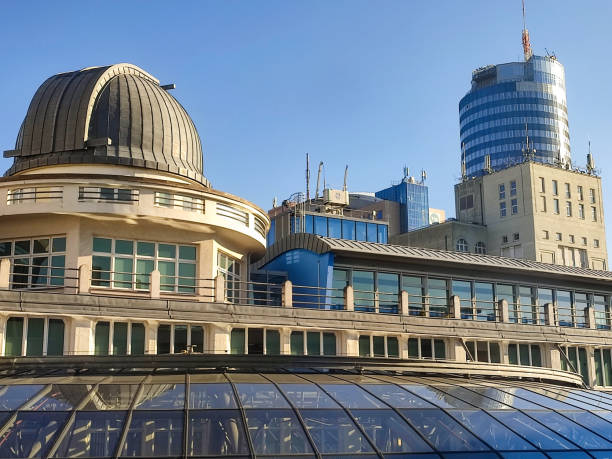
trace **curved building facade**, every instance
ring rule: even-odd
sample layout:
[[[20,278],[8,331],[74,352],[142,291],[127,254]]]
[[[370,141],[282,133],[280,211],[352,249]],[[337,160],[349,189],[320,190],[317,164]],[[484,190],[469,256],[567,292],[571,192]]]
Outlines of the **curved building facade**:
[[[563,66],[553,57],[533,56],[528,61],[486,66],[473,72],[471,89],[459,102],[461,147],[466,165],[466,176],[482,175],[485,165],[485,156],[490,155],[491,169],[498,170],[522,161],[525,155],[527,134],[529,138],[529,149],[532,153],[531,158],[541,162],[553,164],[566,164],[570,162],[570,143],[565,86],[565,74]]]

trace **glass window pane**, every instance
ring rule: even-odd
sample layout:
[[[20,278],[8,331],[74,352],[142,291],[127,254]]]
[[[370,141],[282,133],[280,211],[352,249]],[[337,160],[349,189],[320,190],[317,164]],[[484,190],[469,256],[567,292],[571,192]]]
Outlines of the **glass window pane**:
[[[305,232],[310,234],[314,233],[314,224],[313,220],[314,220],[312,215],[306,215],[305,218]]]
[[[434,358],[437,359],[446,359],[446,349],[444,341],[439,339],[435,339],[434,342]]]
[[[127,337],[128,323],[124,322],[115,322],[113,325],[113,355],[127,355]]]
[[[355,222],[351,220],[342,220],[342,238],[344,239],[351,240],[355,240]]]
[[[245,354],[245,329],[232,329],[231,334],[231,341],[230,345],[231,349],[231,354]]]
[[[50,245],[50,241],[47,237],[47,239],[35,239],[33,242],[33,254],[48,253],[49,251]]]
[[[99,356],[108,355],[109,346],[109,342],[110,322],[97,322],[95,328],[95,335],[94,354]]]
[[[379,307],[379,311],[383,313],[398,313],[398,308],[399,294],[400,290],[399,283],[399,275],[390,273],[379,273],[378,277]]]
[[[336,355],[336,335],[333,333],[323,333],[323,351],[324,355]]]
[[[193,324],[190,328],[191,347],[192,351],[200,353],[204,352],[204,334],[203,327],[199,326],[193,326]]]
[[[55,457],[112,457],[115,453],[126,416],[126,411],[78,411],[76,415],[75,419],[61,443],[54,456]]]
[[[40,392],[45,386],[41,385],[25,384],[27,385],[22,385],[0,386],[0,411],[14,411]]]
[[[157,354],[170,354],[170,340],[171,334],[170,325],[159,325],[157,335]]]
[[[445,317],[448,313],[448,298],[449,298],[446,281],[447,280],[430,278],[427,281],[430,309],[430,317]]]
[[[103,253],[111,253],[112,247],[112,239],[106,238],[102,238],[94,237],[93,240],[93,250],[94,252]]]
[[[179,288],[179,292],[184,293],[195,293],[195,287],[196,265],[193,263],[184,263],[180,262],[179,265],[179,276],[178,280]]]
[[[174,325],[174,346],[173,353],[181,353],[186,352],[187,348],[187,334],[188,336],[187,329],[187,325]]]
[[[289,454],[312,453],[312,449],[302,428],[293,411],[288,409],[270,410],[261,410],[249,409],[245,412],[249,432],[253,443],[253,447],[256,455],[272,455]]]
[[[180,411],[134,411],[132,418],[121,455],[121,456],[142,457],[177,456],[182,455],[182,445],[184,412]]]
[[[82,410],[93,411],[118,410],[127,410],[131,405],[133,399],[139,388],[139,384],[100,384],[96,390],[94,390],[89,399]]]
[[[65,328],[63,320],[59,319],[49,319],[48,324],[49,328],[48,332],[47,353],[48,356],[59,356],[63,355],[64,343],[64,330]]]
[[[299,410],[308,430],[315,443],[318,450],[324,454],[343,454],[372,452],[373,450],[369,443],[345,412],[341,410]]]
[[[328,235],[327,226],[327,217],[321,216],[315,216],[314,219],[314,234],[322,236],[326,236]]]
[[[371,355],[370,340],[370,336],[368,335],[360,335],[359,338],[359,355],[362,357],[370,357]]]
[[[427,338],[422,338],[420,339],[421,349],[421,358],[427,359],[431,359],[433,356],[433,352],[431,339]]]
[[[119,288],[132,288],[133,258],[120,258],[116,257],[114,260],[114,287]]]
[[[377,224],[378,234],[378,242],[381,243],[386,244],[388,241],[388,229],[387,225],[383,225],[379,224],[378,226]]]
[[[187,456],[207,455],[222,456],[237,454],[249,455],[248,442],[239,410],[219,411],[204,410],[206,411],[190,411],[188,422]]]
[[[356,222],[356,240],[359,241],[366,241],[366,223],[364,222]]]
[[[597,449],[608,448],[612,445],[602,438],[555,412],[529,411],[528,414],[536,419],[543,424],[572,441],[581,447],[586,449],[590,448]]]
[[[329,218],[328,221],[328,233],[329,237],[336,238],[341,238],[342,236],[341,226],[341,222],[339,219],[333,218]]]
[[[321,337],[319,332],[307,332],[307,355],[320,355]]]
[[[184,408],[185,394],[185,384],[143,384],[143,390],[134,407],[137,410],[175,410]]]
[[[154,268],[154,260],[142,259],[137,259],[136,262],[136,288],[148,290],[150,287],[150,275]]]
[[[131,323],[131,355],[140,355],[144,354],[145,350],[145,329],[144,324],[138,323]]]
[[[19,412],[15,420],[6,427],[0,443],[0,457],[6,458],[13,457],[45,457],[61,429],[69,416],[69,412]]]
[[[196,247],[192,246],[179,246],[179,258],[182,260],[191,260],[195,261],[196,259]]]
[[[175,269],[176,267],[175,262],[162,261],[158,261],[158,269],[160,272],[160,289],[163,291],[174,291],[176,282],[175,273]]]
[[[92,286],[98,286],[109,287],[110,285],[111,258],[102,256],[92,256]]]
[[[388,357],[392,357],[397,358],[399,357],[399,348],[398,339],[395,337],[388,337],[387,340],[387,347]]]
[[[238,409],[231,385],[227,383],[192,383],[190,386],[190,392],[189,405],[190,409]]]
[[[162,243],[158,244],[158,257],[165,258],[176,258],[176,245],[168,244],[160,244]]]
[[[359,408],[365,409],[376,408],[385,408],[387,407],[370,394],[358,386],[351,384],[322,384],[323,389],[332,397],[343,406],[348,409]]]
[[[151,242],[137,242],[137,255],[141,256],[154,257],[155,255],[155,243]]]
[[[367,232],[367,242],[377,242],[378,235],[377,226],[375,223],[367,223],[366,234]]]
[[[266,354],[271,355],[280,355],[280,335],[279,331],[275,330],[266,330]]]
[[[134,244],[133,241],[125,240],[116,240],[115,243],[115,253],[120,254],[133,255],[133,248]]]
[[[0,257],[4,257],[11,256],[12,254],[12,242],[10,241],[2,241],[4,242],[0,242]]]
[[[304,355],[304,332],[300,331],[292,331],[290,337],[290,347],[292,355]]]
[[[289,408],[289,406],[284,398],[273,384],[263,383],[248,384],[244,383],[237,383],[235,385],[242,404],[244,408]]]
[[[340,408],[340,406],[315,384],[304,383],[292,384],[279,384],[280,387],[289,400],[298,408],[310,408],[315,409]]]
[[[355,270],[351,272],[353,273],[352,284],[354,291],[354,295],[355,311],[359,311],[374,312],[374,300],[375,296],[374,273],[373,271],[359,271]]]
[[[27,255],[31,253],[31,241],[29,240],[25,240],[21,241],[15,241],[14,246],[14,255]]]
[[[519,364],[518,355],[517,344],[513,343],[508,345],[508,353],[509,363],[514,365],[518,365]]]
[[[499,344],[495,342],[491,342],[489,343],[490,353],[490,362],[493,363],[499,363],[501,362],[500,349]]]
[[[417,338],[409,338],[408,343],[408,352],[409,358],[419,358],[419,348],[418,350],[419,343],[419,339]]]
[[[66,238],[64,237],[55,237],[57,238],[53,238],[52,245],[52,251],[55,252],[65,252],[66,250]]]
[[[363,386],[365,390],[372,393],[394,408],[435,408],[434,406],[424,400],[394,384],[364,384]]]
[[[377,357],[385,357],[385,338],[382,336],[374,336],[372,340],[373,342],[373,346],[374,356]]]
[[[26,355],[29,356],[42,356],[43,352],[44,324],[45,320],[41,318],[28,318],[27,336]]]

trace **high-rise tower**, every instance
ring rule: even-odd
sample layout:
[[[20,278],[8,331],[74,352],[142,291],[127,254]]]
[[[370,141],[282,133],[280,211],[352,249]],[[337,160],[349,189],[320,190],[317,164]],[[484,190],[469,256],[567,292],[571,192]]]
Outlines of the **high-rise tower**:
[[[564,68],[554,55],[538,56],[532,54],[528,32],[524,24],[522,34],[522,39],[525,61],[484,66],[473,71],[470,91],[459,102],[461,153],[465,168],[461,170],[468,176],[482,175],[485,170],[499,170],[521,161],[527,155],[537,161],[553,164],[565,164],[570,162],[570,148]],[[485,163],[487,154],[490,158],[490,165]]]

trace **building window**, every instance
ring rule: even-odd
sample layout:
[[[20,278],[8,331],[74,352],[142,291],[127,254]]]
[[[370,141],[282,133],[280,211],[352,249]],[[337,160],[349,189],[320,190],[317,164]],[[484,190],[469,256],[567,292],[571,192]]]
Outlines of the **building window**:
[[[520,238],[520,234],[518,233],[513,233],[513,241],[518,241]]]
[[[157,335],[157,354],[187,353],[192,352],[196,352],[200,353],[204,352],[204,329],[201,325],[179,324],[162,324],[158,326]]]
[[[553,210],[555,214],[559,214],[560,212],[559,200],[557,199],[553,199]]]
[[[583,187],[579,185],[578,184],[577,189],[578,200],[582,201],[583,199]]]
[[[506,217],[506,202],[501,202],[499,203],[500,209],[500,217]]]
[[[540,185],[540,191],[541,193],[545,193],[545,181],[544,177],[539,177]]]
[[[571,201],[567,201],[566,204],[566,215],[567,217],[571,217],[572,215],[572,205]]]
[[[588,244],[587,237],[582,237],[582,245],[586,246]]]
[[[204,213],[204,202],[202,198],[187,195],[175,194],[163,192],[155,192],[154,199],[154,205],[160,207],[180,209],[193,212]]]
[[[111,202],[132,204],[139,201],[139,190],[126,189],[120,188],[98,187],[79,187],[79,195],[78,197],[79,201]]]
[[[517,184],[515,180],[514,180],[510,182],[510,196],[516,196],[517,192]]]
[[[460,197],[460,210],[464,210],[473,208],[473,196],[472,194]]]
[[[556,234],[556,240],[558,241],[562,241],[562,233],[558,232]]]
[[[444,340],[431,338],[409,338],[408,343],[408,357],[415,359],[446,359],[446,349]]]
[[[571,188],[569,183],[565,183],[565,198],[567,199],[571,198]]]
[[[542,238],[548,240],[549,238],[549,231],[547,230],[543,230],[542,233]]]
[[[600,247],[600,244],[598,239],[594,239],[593,242],[593,247],[598,248]]]
[[[540,198],[541,206],[541,210],[542,212],[546,212],[547,210],[546,202],[546,198],[545,196],[541,196]]]
[[[40,288],[64,285],[65,275],[66,241],[65,236],[51,237],[47,236],[33,239],[24,239],[0,242],[0,258],[10,258],[12,266],[11,288],[17,289]]]
[[[143,323],[117,322],[100,321],[96,323],[95,330],[95,334],[94,355],[139,355],[145,353],[145,328]]]
[[[596,222],[597,220],[597,211],[596,207],[591,207],[591,213],[592,221]]]
[[[540,345],[534,344],[522,344],[510,343],[508,346],[508,353],[509,363],[513,365],[533,366],[542,367],[542,358]]]
[[[502,237],[502,243],[504,244],[508,243],[508,237],[509,236],[505,235],[503,236]]]
[[[466,240],[462,238],[461,238],[457,240],[456,245],[456,251],[461,252],[468,252],[468,244]]]
[[[219,251],[218,256],[218,274],[222,274],[225,278],[226,300],[231,303],[239,302],[241,285],[240,268],[240,261]]]
[[[592,188],[590,188],[589,191],[589,200],[591,204],[595,203],[596,202],[595,197],[595,190]]]
[[[480,241],[476,243],[475,248],[475,253],[480,254],[486,254],[486,246],[484,242]]]
[[[366,335],[359,335],[359,355],[363,357],[384,357],[399,358],[399,346],[397,337],[378,336]]]
[[[573,244],[575,242],[575,238],[573,234],[572,236],[570,233],[569,238],[569,242]]]
[[[506,195],[505,194],[505,184],[499,184],[499,199],[501,200],[505,199]]]
[[[612,371],[611,348],[595,348],[594,351],[594,357],[596,380],[596,384],[600,386],[608,386],[612,385]]]
[[[518,200],[516,199],[512,199],[511,202],[511,213],[514,215],[518,214]]]
[[[36,187],[34,188],[23,188],[8,190],[7,195],[7,205],[22,204],[27,202],[31,203],[53,201],[62,201],[63,187]]]
[[[63,320],[59,319],[36,317],[9,317],[6,323],[5,336],[5,356],[61,356],[64,352],[64,330],[65,328]]]
[[[259,328],[235,328],[231,330],[230,345],[230,350],[231,354],[259,354],[276,355],[280,354],[280,333],[278,330]]]
[[[553,195],[557,196],[558,194],[558,184],[557,180],[552,180],[552,191]]]
[[[92,286],[99,287],[108,287],[117,289],[150,290],[150,273],[156,269],[160,271],[160,288],[162,292],[195,293],[196,269],[196,247],[163,243],[93,237],[92,273]]]
[[[336,335],[333,333],[314,331],[292,331],[290,337],[291,355],[336,355]]]
[[[562,346],[561,359],[561,369],[565,371],[571,371],[580,374],[587,385],[589,384],[588,369],[588,362],[587,351],[585,347]]]
[[[584,206],[583,204],[579,204],[578,207],[578,216],[580,219],[584,219],[585,217],[584,210]]]
[[[483,341],[467,341],[465,344],[467,349],[466,356],[468,361],[474,361],[492,363],[500,363],[501,361],[499,344],[495,342]]]

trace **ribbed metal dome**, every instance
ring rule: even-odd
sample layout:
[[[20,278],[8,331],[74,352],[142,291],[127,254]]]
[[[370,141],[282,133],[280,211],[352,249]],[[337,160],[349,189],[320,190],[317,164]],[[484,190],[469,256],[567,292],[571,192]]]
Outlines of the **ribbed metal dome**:
[[[5,152],[5,157],[15,157],[13,165],[5,175],[12,175],[22,171],[38,167],[61,164],[114,164],[140,167],[170,172],[208,184],[203,176],[202,153],[200,139],[192,120],[182,106],[165,90],[159,85],[159,81],[143,70],[130,64],[119,64],[111,66],[89,68],[52,76],[41,85],[33,97],[17,138],[15,150]]]

